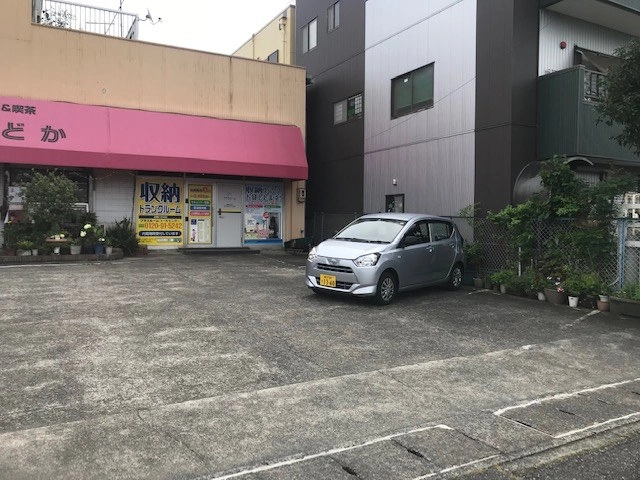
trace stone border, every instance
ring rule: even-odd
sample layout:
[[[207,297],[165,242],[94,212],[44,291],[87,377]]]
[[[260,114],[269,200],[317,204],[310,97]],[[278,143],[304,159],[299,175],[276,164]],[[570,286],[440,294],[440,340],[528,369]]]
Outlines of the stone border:
[[[103,254],[80,254],[76,255],[66,254],[37,255],[13,256],[4,255],[0,256],[0,265],[30,264],[53,263],[85,262],[121,260],[124,256],[122,249],[114,248],[111,255]]]

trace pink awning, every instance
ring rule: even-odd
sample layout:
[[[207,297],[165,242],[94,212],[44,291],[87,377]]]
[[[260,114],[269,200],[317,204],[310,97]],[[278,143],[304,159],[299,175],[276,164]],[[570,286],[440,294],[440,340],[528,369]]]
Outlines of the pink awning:
[[[0,163],[176,172],[281,178],[298,180],[307,179],[308,169],[301,132],[298,127],[218,119],[175,114],[34,100],[0,96]]]

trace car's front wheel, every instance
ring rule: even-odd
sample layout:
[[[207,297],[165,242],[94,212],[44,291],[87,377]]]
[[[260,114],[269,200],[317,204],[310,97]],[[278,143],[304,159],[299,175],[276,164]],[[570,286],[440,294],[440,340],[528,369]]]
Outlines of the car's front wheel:
[[[376,291],[375,300],[379,305],[387,305],[394,299],[398,288],[398,283],[394,274],[390,271],[385,271],[381,276],[378,282]]]
[[[452,290],[456,290],[459,289],[462,283],[463,273],[463,266],[459,263],[454,265],[452,269],[449,277],[447,283],[447,287]]]

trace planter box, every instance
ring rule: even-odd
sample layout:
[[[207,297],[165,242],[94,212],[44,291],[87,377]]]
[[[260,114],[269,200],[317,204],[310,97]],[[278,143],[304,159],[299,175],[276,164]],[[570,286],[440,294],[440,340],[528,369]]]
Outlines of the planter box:
[[[610,297],[609,305],[610,307],[610,312],[614,314],[630,316],[635,317],[640,317],[640,302],[638,301],[620,298],[618,297]]]

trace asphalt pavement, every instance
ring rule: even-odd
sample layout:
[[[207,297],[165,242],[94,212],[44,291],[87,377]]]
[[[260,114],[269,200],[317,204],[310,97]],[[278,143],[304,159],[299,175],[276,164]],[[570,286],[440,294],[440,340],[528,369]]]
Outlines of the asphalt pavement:
[[[576,472],[569,459],[617,455],[635,451],[640,407],[640,320],[467,288],[454,292],[437,287],[400,295],[392,305],[383,308],[361,300],[315,295],[303,285],[304,257],[266,252],[256,255],[198,255],[158,254],[111,262],[0,266],[0,478],[94,479],[109,478],[214,479],[334,479],[503,478],[544,478],[545,467],[553,464],[566,479]],[[580,478],[604,478],[595,466],[584,460]]]

